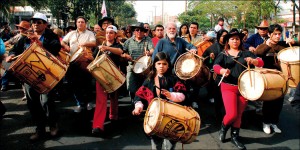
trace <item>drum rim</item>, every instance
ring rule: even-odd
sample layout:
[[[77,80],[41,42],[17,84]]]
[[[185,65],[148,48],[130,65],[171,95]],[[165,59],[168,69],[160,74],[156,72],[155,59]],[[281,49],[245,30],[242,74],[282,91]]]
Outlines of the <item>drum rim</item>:
[[[151,107],[154,102],[155,101],[159,101],[159,104],[161,100],[164,100],[162,99],[157,97],[153,99],[152,99],[149,105],[148,106],[147,111],[146,109],[146,113],[144,119],[144,130],[146,134],[151,135],[155,133],[156,131],[157,133],[158,123],[160,118],[161,118],[159,114],[158,114],[156,119],[156,123],[152,130],[148,133],[145,128],[146,125],[147,127],[147,122],[146,122],[147,120],[146,119],[150,117],[147,117],[150,109],[150,105]],[[158,107],[159,112],[161,112],[161,105],[159,105],[159,109]],[[149,126],[148,128],[150,128]]]
[[[149,70],[152,65],[152,60],[151,56],[147,56],[150,57],[150,60],[149,58],[150,62],[146,69],[139,73],[136,73],[134,70],[135,66],[139,59],[142,59],[140,58],[144,57],[148,55],[143,55],[139,56],[136,60],[135,58],[135,62],[134,62],[132,70],[134,73],[139,75],[142,74],[147,70]]]
[[[203,62],[201,60],[200,63],[202,64],[200,68],[199,66],[199,69],[198,69],[196,74],[195,74],[189,78],[184,78],[182,77],[178,74],[176,68],[178,67],[176,67],[179,60],[179,59],[185,55],[189,54],[194,55],[189,52],[184,52],[186,53],[181,54],[177,59],[174,65],[174,70],[177,77],[183,80],[188,80],[193,78],[201,72],[202,71],[200,71],[203,66]]]

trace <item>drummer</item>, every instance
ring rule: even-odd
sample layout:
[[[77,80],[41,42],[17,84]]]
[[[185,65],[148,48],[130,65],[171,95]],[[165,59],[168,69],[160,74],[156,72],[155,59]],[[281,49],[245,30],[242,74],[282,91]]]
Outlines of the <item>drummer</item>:
[[[294,39],[290,38],[287,38],[286,41],[280,41],[283,29],[280,25],[276,24],[274,24],[269,26],[268,30],[268,34],[270,38],[264,43],[259,46],[257,50],[263,52],[262,54],[257,54],[257,56],[261,57],[265,63],[264,68],[274,69],[281,70],[280,65],[277,59],[277,53],[281,50],[290,46],[286,43],[296,44],[295,43]],[[281,131],[276,124],[279,122],[279,118],[281,110],[282,110],[284,100],[284,96],[275,100],[269,101],[263,101],[262,114],[263,112],[263,130],[266,134],[270,134],[272,128],[275,133],[281,133]]]
[[[155,56],[152,68],[150,73],[148,77],[144,82],[142,86],[137,90],[134,100],[135,109],[132,112],[133,115],[140,115],[143,109],[145,103],[147,106],[152,100],[153,98],[157,97],[171,101],[177,103],[182,103],[185,99],[186,88],[184,84],[177,80],[176,76],[172,75],[172,70],[170,66],[170,60],[167,54],[163,52],[158,52]],[[151,135],[151,141],[152,149],[162,150],[163,142],[166,149],[175,149],[176,142],[158,137],[159,136]]]
[[[68,70],[66,76],[66,78],[72,89],[73,94],[74,98],[77,102],[77,106],[75,107],[74,112],[78,113],[82,111],[82,109],[92,110],[92,106],[90,102],[92,98],[92,90],[93,88],[91,82],[93,78],[89,72],[79,67],[78,63],[73,63],[71,62]],[[65,51],[70,53],[70,56],[73,56],[74,54],[79,48],[84,47],[91,48],[96,46],[96,40],[95,36],[92,31],[87,30],[87,20],[83,16],[79,16],[78,18],[77,16],[76,23],[77,29],[68,33],[63,39],[61,42],[61,44],[64,48]],[[86,63],[87,62],[91,60],[86,59]]]
[[[58,133],[58,124],[57,126],[58,116],[56,112],[55,112],[53,95],[54,96],[55,94],[52,89],[48,94],[40,94],[33,89],[32,86],[25,83],[25,87],[27,99],[27,104],[33,120],[36,125],[36,133],[29,137],[31,141],[36,141],[42,138],[42,137],[46,137],[46,126],[48,122],[50,129],[50,135],[55,137]],[[54,34],[51,29],[47,29],[47,18],[45,14],[37,13],[31,18],[32,24],[33,33],[29,32],[28,31],[27,36],[19,38],[20,39],[9,53],[9,55],[6,59],[7,62],[11,62],[15,56],[22,54],[30,45],[32,42],[36,42],[39,45],[44,47],[44,48],[55,56],[57,56],[61,48],[60,42],[56,34]]]
[[[234,145],[239,149],[245,149],[245,147],[239,140],[239,131],[241,124],[242,113],[247,105],[247,101],[240,93],[237,86],[238,82],[238,78],[241,73],[245,70],[244,66],[247,66],[248,62],[251,66],[253,65],[259,67],[263,67],[263,60],[255,56],[252,52],[248,51],[244,51],[242,45],[242,41],[244,34],[239,33],[237,29],[233,29],[224,37],[225,45],[225,49],[218,55],[216,59],[213,67],[215,72],[220,75],[224,76],[223,81],[221,78],[221,91],[226,113],[224,117],[222,122],[221,129],[219,132],[219,138],[221,142],[224,142],[227,130],[231,127],[231,140]]]
[[[104,122],[106,117],[107,107],[107,99],[109,95],[110,101],[110,105],[109,118],[113,124],[114,123],[118,120],[118,90],[112,93],[108,94],[105,91],[99,82],[96,82],[96,105],[94,114],[93,125],[92,134],[100,136],[105,136],[104,131]],[[109,25],[106,29],[106,39],[104,44],[99,46],[98,45],[99,51],[100,50],[108,55],[113,61],[115,65],[119,68],[120,64],[120,56],[123,52],[123,48],[121,44],[120,43],[116,43],[117,33],[117,29],[114,25]]]
[[[137,75],[133,73],[133,63],[132,61],[143,55],[147,55],[151,57],[152,54],[154,50],[153,46],[154,48],[151,37],[145,36],[145,32],[148,30],[144,28],[144,23],[139,22],[135,25],[131,26],[131,30],[135,31],[134,32],[134,36],[125,41],[124,46],[124,50],[128,53],[124,53],[120,56],[130,61],[128,66],[127,67],[127,72],[126,76],[127,88],[129,92],[132,101],[133,99],[137,90],[142,84],[145,78],[140,77]]]

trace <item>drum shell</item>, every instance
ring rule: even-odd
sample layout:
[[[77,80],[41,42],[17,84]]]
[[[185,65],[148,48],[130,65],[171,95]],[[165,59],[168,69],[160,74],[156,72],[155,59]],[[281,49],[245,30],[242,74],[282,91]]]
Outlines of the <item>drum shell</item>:
[[[282,97],[286,94],[288,88],[287,85],[287,80],[283,74],[283,73],[279,71],[274,69],[257,68],[255,69],[250,69],[250,71],[246,70],[241,73],[238,80],[238,88],[242,96],[248,100],[252,101],[259,100],[266,101],[275,100]],[[251,72],[251,76],[252,84],[250,84],[250,77],[249,72]]]
[[[78,50],[71,56],[70,61],[70,65],[74,65],[78,67],[82,70],[88,72],[87,70],[87,66],[94,60],[93,54],[90,48],[84,47],[81,48],[83,49],[77,56],[77,58],[76,55],[77,52],[78,54],[79,50]],[[76,58],[74,58],[72,57],[76,57]]]
[[[50,53],[39,46],[35,43],[32,43],[29,48],[23,52],[21,56],[15,61],[12,64],[9,69],[12,73],[14,75],[19,79],[33,87],[37,92],[42,94],[47,93],[54,88],[65,75],[66,71],[67,71],[68,67],[60,62],[57,58]]]
[[[93,76],[101,85],[105,90],[107,93],[111,93],[115,91],[123,85],[126,79],[124,74],[119,70],[110,58],[106,54],[102,54],[102,55],[96,58],[95,61],[91,62],[87,67],[87,69]]]
[[[143,78],[147,77],[151,70],[152,62],[151,56],[141,56],[139,57],[135,60],[135,61],[133,65],[133,72],[137,75]],[[136,69],[136,68],[140,63],[143,59],[148,59],[148,62],[146,66],[144,63],[141,64],[145,65],[145,69],[141,72],[137,72]],[[147,58],[148,57],[150,58]]]
[[[66,52],[62,50],[60,50],[59,55],[57,57],[63,64],[68,65],[69,65],[70,57],[69,53]]]
[[[197,54],[200,56],[202,56],[204,52],[205,52],[207,48],[211,46],[213,43],[208,41],[202,41],[202,42],[194,46],[198,47],[197,48]]]
[[[195,110],[190,107],[184,106],[166,101],[159,98],[154,98],[149,105],[144,119],[144,131],[149,135],[154,135],[158,136],[162,138],[166,138],[175,141],[179,141],[186,144],[193,142],[197,136],[199,132],[201,123],[199,114]],[[152,123],[155,120],[151,120],[153,116],[151,115],[157,115],[157,122]],[[177,132],[176,129],[180,129]]]
[[[203,61],[198,57],[194,54],[191,54],[190,51],[179,56],[176,61],[174,67],[175,65],[175,73],[180,79],[185,80],[193,85],[206,86],[209,82],[211,76],[210,71],[208,67],[204,65]],[[193,62],[197,63],[194,69],[191,73],[184,73],[180,71],[181,66],[179,65],[182,65],[181,62],[186,60],[186,57],[191,58],[194,60],[195,58],[195,61]]]
[[[278,56],[278,61],[279,59],[280,63],[281,70],[285,76],[289,79],[288,82],[289,87],[293,87],[294,88],[298,85],[300,78],[300,57],[299,55],[300,47],[294,46],[296,47],[292,47],[286,48],[280,51],[277,56]],[[285,53],[289,51],[295,51],[290,53],[295,55],[294,56],[298,57],[298,60],[294,60],[288,61],[290,60],[284,60],[282,57],[284,52]],[[292,57],[291,55],[287,55],[287,57]]]

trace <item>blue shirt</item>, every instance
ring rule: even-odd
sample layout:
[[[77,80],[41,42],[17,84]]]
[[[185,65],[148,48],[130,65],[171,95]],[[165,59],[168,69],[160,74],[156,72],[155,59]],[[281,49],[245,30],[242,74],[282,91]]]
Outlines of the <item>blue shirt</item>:
[[[186,52],[187,52],[186,49],[190,50],[192,49],[196,49],[196,47],[191,44],[187,42],[183,39],[179,37],[176,37],[174,43],[169,40],[168,38],[164,38],[159,40],[154,51],[152,55],[152,61],[154,61],[155,55],[159,52],[163,52],[167,54],[170,57],[171,65],[169,66],[173,67],[175,63],[177,58],[182,54]]]
[[[247,50],[249,50],[250,45],[251,46],[256,48],[256,47],[264,42],[263,36],[262,38],[258,33],[257,33],[253,35],[248,38],[244,44],[244,48]]]

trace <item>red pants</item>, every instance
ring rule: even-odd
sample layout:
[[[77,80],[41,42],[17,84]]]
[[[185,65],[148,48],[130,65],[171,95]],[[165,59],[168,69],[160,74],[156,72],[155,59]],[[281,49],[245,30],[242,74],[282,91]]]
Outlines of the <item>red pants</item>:
[[[242,114],[247,105],[247,101],[246,100],[240,93],[238,89],[238,86],[236,86],[222,82],[221,85],[221,91],[224,105],[226,113],[223,119],[223,122],[225,126],[230,126],[230,125],[237,128],[240,128],[242,116]]]
[[[112,120],[117,120],[118,118],[118,96],[117,91],[114,92],[109,94],[105,93],[103,88],[97,81],[96,84],[96,104],[93,121],[93,128],[99,128],[103,130],[104,130],[104,124],[106,116],[107,106],[107,98],[108,94],[110,98],[110,113],[109,118]]]

